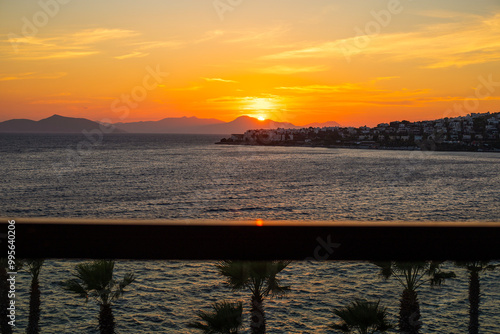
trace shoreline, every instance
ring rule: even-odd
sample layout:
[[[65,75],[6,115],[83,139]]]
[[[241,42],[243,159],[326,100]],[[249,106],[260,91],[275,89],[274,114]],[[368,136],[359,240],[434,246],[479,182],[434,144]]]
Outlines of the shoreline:
[[[220,141],[213,144],[218,145],[241,146],[259,146],[282,147],[307,147],[316,148],[314,147],[322,148],[345,149],[360,149],[375,150],[410,151],[424,151],[447,152],[468,152],[491,153],[500,153],[500,150],[488,150],[480,149],[468,150],[456,148],[456,149],[437,147],[434,149],[423,149],[417,146],[397,146],[393,147],[387,146],[378,146],[376,147],[364,145],[349,146],[345,145],[324,145],[320,144],[300,143],[257,143],[235,142],[224,142]]]

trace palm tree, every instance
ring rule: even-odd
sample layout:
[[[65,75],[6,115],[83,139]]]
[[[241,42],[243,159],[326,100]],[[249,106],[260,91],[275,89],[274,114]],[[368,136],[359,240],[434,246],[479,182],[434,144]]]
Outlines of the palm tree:
[[[468,328],[469,334],[475,334],[479,333],[479,315],[480,293],[480,286],[479,273],[489,270],[493,270],[498,266],[494,265],[490,265],[488,261],[473,261],[471,262],[456,262],[457,266],[467,269],[469,273],[469,306],[470,304],[469,313],[469,323]]]
[[[393,275],[403,287],[403,290],[400,301],[399,328],[400,332],[404,334],[419,334],[421,326],[420,315],[421,317],[417,290],[420,286],[425,283],[424,277],[429,275],[431,286],[439,285],[446,279],[456,277],[453,272],[442,272],[439,267],[442,262],[431,261],[419,262],[396,262],[376,262],[375,264],[379,266],[381,270],[381,274],[386,280]]]
[[[86,303],[91,298],[95,300],[100,307],[99,322],[99,329],[101,334],[113,334],[115,326],[114,318],[111,307],[111,303],[122,296],[125,288],[134,281],[134,275],[128,272],[120,282],[113,279],[113,274],[115,262],[111,260],[99,260],[91,262],[78,264],[75,268],[76,272],[72,274],[75,278],[63,282],[63,288],[67,291],[72,292],[85,299]]]
[[[340,323],[330,325],[330,328],[341,331],[343,333],[354,333],[365,334],[382,333],[394,327],[387,319],[387,309],[379,306],[380,301],[372,302],[357,299],[354,302],[347,306],[342,308],[333,310],[333,313],[341,319]]]
[[[31,283],[30,292],[30,298],[29,319],[27,331],[28,334],[35,334],[39,333],[40,304],[40,295],[39,282],[38,278],[44,261],[43,259],[37,259],[33,260],[27,260],[28,271],[32,279]]]
[[[232,303],[224,301],[219,303],[212,304],[213,312],[198,311],[197,314],[201,321],[188,323],[188,327],[202,330],[206,334],[237,334],[242,325],[242,302]]]
[[[268,296],[280,296],[285,294],[290,290],[290,286],[284,286],[280,285],[280,280],[276,277],[290,262],[286,261],[252,262],[230,261],[222,261],[216,265],[220,273],[227,278],[227,283],[231,286],[233,290],[242,290],[246,289],[250,290],[252,294],[251,301],[251,330],[252,334],[264,334],[266,330],[265,314],[263,304],[264,299]]]

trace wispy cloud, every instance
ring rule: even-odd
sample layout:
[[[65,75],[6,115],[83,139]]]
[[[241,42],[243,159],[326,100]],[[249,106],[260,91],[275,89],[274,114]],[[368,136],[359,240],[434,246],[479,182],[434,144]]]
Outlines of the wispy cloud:
[[[219,78],[203,78],[205,81],[210,82],[215,82],[232,83],[237,83],[237,81],[225,79]]]
[[[309,58],[344,58],[347,49],[351,58],[359,54],[384,56],[386,60],[399,61],[419,61],[422,67],[434,68],[457,67],[500,60],[500,13],[487,18],[476,16],[466,15],[460,20],[422,27],[420,31],[410,32],[381,34],[377,36],[367,36],[371,40],[365,48],[358,48],[356,37],[332,41],[326,41],[264,56],[260,59],[271,60],[279,60]]]
[[[66,59],[83,57],[98,54],[98,51],[66,51],[62,50],[58,51],[53,50],[55,51],[49,53],[41,52],[34,52],[29,56],[22,56],[19,58],[27,60],[34,60],[55,59]]]
[[[331,42],[324,42],[317,44],[307,46],[303,46],[299,48],[268,55],[261,57],[261,59],[268,60],[298,59],[299,58],[321,58],[330,57],[334,55],[342,55],[342,51],[339,47],[341,41],[337,41]]]
[[[103,48],[100,44],[106,42],[106,48],[111,41],[127,40],[140,34],[132,30],[99,28],[97,29],[89,29],[46,37],[37,37],[39,36],[13,38],[10,40],[4,40],[0,45],[0,52],[4,58],[13,58],[23,60],[64,59],[84,57],[102,53]],[[16,49],[11,46],[15,45]]]
[[[216,40],[221,43],[242,44],[256,46],[264,46],[267,48],[274,48],[279,47],[282,43],[277,43],[280,37],[281,37],[291,30],[286,25],[271,25],[273,26],[268,26],[256,28],[225,30],[212,30],[207,32],[200,38],[194,41],[195,44]]]
[[[379,82],[382,81],[397,79],[401,78],[399,77],[401,76],[388,76],[384,77],[378,77],[371,80],[370,79],[370,83],[374,84]]]
[[[114,29],[98,28],[96,29],[87,29],[70,34],[71,39],[74,39],[73,43],[77,45],[90,45],[95,44],[106,41],[112,40],[129,38],[134,37],[139,35],[139,33],[135,31],[130,30],[118,29]]]
[[[204,35],[200,38],[194,41],[195,44],[201,43],[213,40],[217,38],[219,38],[227,34],[226,33],[226,32],[222,30],[212,30],[204,33]]]
[[[205,100],[209,103],[237,103],[246,102],[252,99],[251,97],[228,96],[222,96],[220,97],[212,98]]]
[[[22,80],[37,79],[57,79],[66,76],[67,72],[47,73],[25,72],[27,73],[22,73],[10,75],[6,75],[0,76],[0,81]]]
[[[176,40],[171,40],[167,41],[149,41],[133,43],[132,46],[138,50],[145,51],[143,50],[148,50],[162,48],[175,49],[179,48],[188,44],[186,41]]]
[[[379,94],[382,92],[389,92],[389,90],[385,90],[377,88],[376,86],[379,82],[384,81],[391,80],[399,78],[398,76],[389,76],[387,77],[377,77],[369,80],[365,82],[353,83],[349,82],[335,85],[317,85],[295,86],[287,86],[275,87],[275,89],[295,92],[296,93],[323,93],[327,94],[338,93],[359,92],[361,91],[367,93],[375,93]]]
[[[347,83],[339,85],[319,85],[297,86],[291,86],[275,87],[275,89],[282,90],[292,91],[298,93],[337,93],[350,91],[357,90],[361,90],[362,88],[360,85],[352,83]]]
[[[203,88],[203,86],[189,86],[189,87],[171,88],[165,88],[166,90],[173,91],[195,91]],[[158,86],[164,88],[164,85],[160,85]]]
[[[289,86],[275,87],[275,89],[280,90],[285,98],[298,104],[302,104],[313,101],[317,103],[320,102],[325,106],[333,107],[338,106],[380,105],[394,106],[396,105],[407,106],[413,106],[425,103],[420,99],[431,92],[427,89],[411,89],[402,88],[398,90],[384,89],[377,87],[381,81],[396,79],[399,77],[377,77],[364,82],[350,83],[344,83],[333,85],[319,85]]]
[[[329,66],[294,66],[278,65],[267,67],[256,70],[261,73],[278,74],[289,74],[302,73],[323,72],[329,70]]]
[[[121,60],[131,58],[137,58],[144,57],[149,55],[149,53],[136,52],[132,52],[132,53],[119,56],[116,56],[113,58]]]
[[[255,47],[256,43],[267,48],[271,45],[275,47],[276,43],[269,43],[285,33],[287,29],[281,26],[275,26],[248,30],[210,30],[198,39],[187,39],[171,38],[167,40],[143,40],[143,35],[135,30],[99,28],[62,33],[55,35],[40,35],[28,37],[20,36],[0,41],[0,58],[22,60],[67,59],[85,57],[100,54],[108,54],[112,57],[119,60],[144,57],[148,56],[153,49],[177,49],[206,42],[222,43],[245,44]]]
[[[178,40],[171,40],[169,41],[149,41],[132,43],[131,46],[132,51],[128,53],[123,55],[113,57],[120,60],[132,58],[140,58],[145,57],[150,55],[150,51],[154,49],[177,49],[183,47],[189,43]]]
[[[91,103],[91,101],[87,100],[73,100],[53,99],[49,99],[47,100],[36,100],[29,103],[32,104],[70,104],[68,105],[76,104],[87,103]]]
[[[208,104],[209,103],[225,103],[234,104],[243,103],[254,102],[257,100],[267,100],[271,101],[276,102],[282,99],[282,97],[277,95],[269,94],[263,94],[260,96],[224,96],[215,98],[207,99]]]

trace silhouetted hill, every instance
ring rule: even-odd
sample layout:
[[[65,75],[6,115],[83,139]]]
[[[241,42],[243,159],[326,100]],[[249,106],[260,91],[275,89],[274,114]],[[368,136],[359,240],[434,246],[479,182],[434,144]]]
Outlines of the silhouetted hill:
[[[15,119],[6,121],[0,123],[0,132],[21,133],[80,133],[84,130],[89,131],[95,129],[99,129],[100,125],[99,123],[82,118],[74,118],[57,115],[52,116],[39,121],[35,121],[24,119]],[[124,132],[120,130],[116,130],[113,132]]]
[[[34,132],[37,126],[37,122],[32,120],[24,119],[12,119],[0,123],[0,132]]]
[[[157,121],[145,121],[125,123],[115,123],[116,127],[131,133],[199,133],[198,128],[203,126],[223,123],[225,122],[215,119],[203,119],[195,117],[182,117],[178,118],[167,118]]]
[[[268,120],[261,121],[255,118],[247,116],[241,116],[232,121],[222,124],[210,125],[199,128],[200,133],[220,134],[224,134],[243,133],[248,130],[255,129],[265,129],[288,128],[296,128],[298,127],[290,123],[282,122],[276,122],[272,120],[266,119]]]

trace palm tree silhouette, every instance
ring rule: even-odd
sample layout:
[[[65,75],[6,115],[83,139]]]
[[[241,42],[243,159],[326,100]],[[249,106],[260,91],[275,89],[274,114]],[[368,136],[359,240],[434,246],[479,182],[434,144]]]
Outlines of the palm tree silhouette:
[[[114,317],[112,312],[111,303],[122,296],[125,288],[134,281],[134,275],[128,272],[121,281],[116,281],[113,276],[115,261],[109,260],[99,260],[75,265],[76,272],[72,274],[75,278],[63,282],[63,288],[67,291],[72,292],[76,294],[87,302],[90,298],[95,300],[100,307],[99,320],[99,329],[101,334],[113,334],[115,326]]]
[[[242,325],[242,302],[232,303],[224,301],[212,305],[213,312],[209,312],[201,311],[197,312],[197,316],[202,320],[189,323],[188,327],[202,330],[206,334],[237,334]]]
[[[467,269],[469,273],[469,306],[470,304],[469,313],[469,323],[468,328],[469,334],[479,334],[479,315],[480,293],[480,286],[479,273],[489,270],[493,270],[498,266],[494,265],[490,265],[488,261],[473,261],[471,262],[456,262],[457,266]]]
[[[289,261],[248,262],[234,261],[223,261],[217,264],[217,268],[222,275],[227,278],[227,283],[231,286],[233,290],[250,290],[252,294],[251,301],[251,330],[252,334],[264,334],[266,330],[266,323],[263,302],[267,296],[281,296],[285,294],[290,290],[290,286],[284,286],[280,285],[280,280],[275,276],[280,272],[291,262]]]
[[[32,279],[30,289],[29,323],[28,321],[27,334],[35,334],[39,333],[40,303],[41,305],[40,298],[39,279],[38,279],[44,260],[42,259],[36,259],[32,260],[27,260],[28,271]]]
[[[355,333],[364,334],[383,333],[394,327],[387,319],[387,312],[386,308],[380,307],[378,302],[372,302],[356,299],[354,302],[347,306],[339,309],[334,309],[333,313],[341,319],[341,322],[330,325],[330,328],[341,331],[343,333]]]
[[[417,290],[421,285],[425,283],[424,277],[429,276],[431,286],[440,285],[445,279],[455,277],[454,272],[443,272],[439,267],[442,262],[433,261],[415,262],[401,262],[395,261],[391,262],[374,262],[381,268],[381,274],[386,280],[393,275],[402,286],[403,290],[400,301],[399,328],[400,333],[405,334],[419,334],[421,326],[420,316],[421,317]]]

